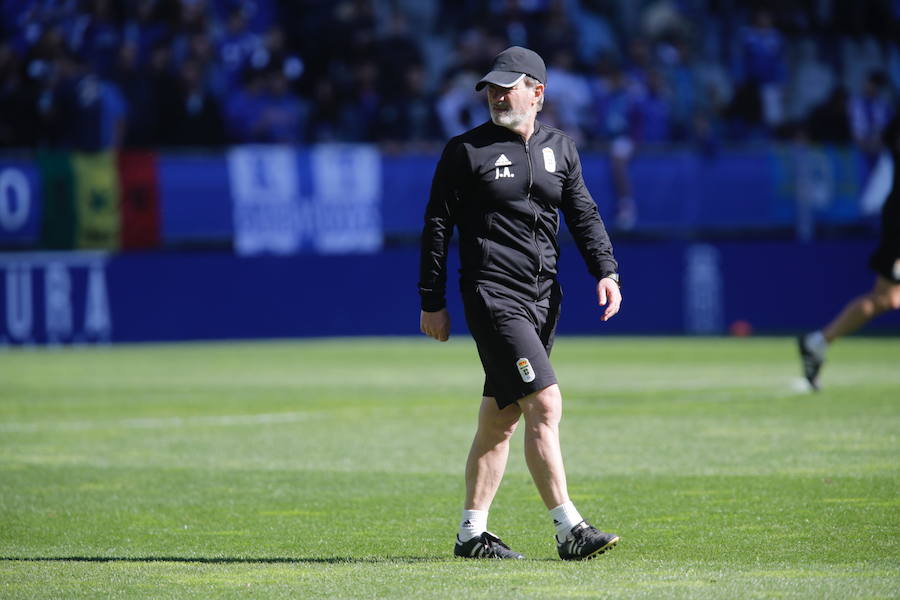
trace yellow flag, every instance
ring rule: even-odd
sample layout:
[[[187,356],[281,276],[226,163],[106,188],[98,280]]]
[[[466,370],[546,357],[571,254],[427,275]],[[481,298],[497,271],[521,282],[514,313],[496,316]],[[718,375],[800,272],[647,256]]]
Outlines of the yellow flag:
[[[96,153],[73,153],[72,160],[75,184],[75,203],[78,216],[78,226],[76,234],[76,247],[114,250],[119,248],[120,226],[119,185],[114,152],[98,152]]]

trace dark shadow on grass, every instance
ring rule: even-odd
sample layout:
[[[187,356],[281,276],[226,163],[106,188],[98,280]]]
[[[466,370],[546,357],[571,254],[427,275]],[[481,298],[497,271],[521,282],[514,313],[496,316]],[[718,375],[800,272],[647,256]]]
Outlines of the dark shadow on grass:
[[[190,557],[168,556],[144,556],[126,557],[104,556],[59,556],[37,557],[0,557],[0,561],[37,562],[91,562],[102,563],[119,562],[142,563],[164,562],[206,564],[328,564],[353,563],[400,563],[441,562],[449,559],[430,557],[365,557],[361,558],[347,557],[266,557],[257,558],[249,557]]]

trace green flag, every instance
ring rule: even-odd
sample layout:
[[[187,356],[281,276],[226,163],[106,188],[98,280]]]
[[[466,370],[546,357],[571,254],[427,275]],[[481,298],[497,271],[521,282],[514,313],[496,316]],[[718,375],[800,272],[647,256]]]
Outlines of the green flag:
[[[77,222],[74,193],[74,180],[69,153],[57,151],[42,151],[37,154],[37,158],[41,180],[43,203],[43,213],[41,227],[41,247],[48,249],[71,249],[75,247]]]

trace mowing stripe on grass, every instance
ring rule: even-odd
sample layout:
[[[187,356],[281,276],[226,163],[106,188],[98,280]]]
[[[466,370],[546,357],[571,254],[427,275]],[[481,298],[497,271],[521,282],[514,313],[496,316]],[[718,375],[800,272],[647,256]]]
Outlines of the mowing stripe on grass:
[[[115,420],[92,420],[32,423],[0,423],[0,432],[21,433],[60,431],[79,431],[114,428],[149,429],[161,429],[219,426],[242,426],[264,424],[295,423],[315,417],[314,413],[299,411],[293,412],[239,415],[145,418],[135,418]]]

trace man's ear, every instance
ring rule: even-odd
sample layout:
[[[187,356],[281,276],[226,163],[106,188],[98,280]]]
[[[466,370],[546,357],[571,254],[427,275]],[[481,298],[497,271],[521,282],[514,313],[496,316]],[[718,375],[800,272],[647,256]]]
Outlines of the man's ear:
[[[543,96],[545,88],[544,84],[537,83],[534,88],[535,92],[535,100],[538,100]]]

